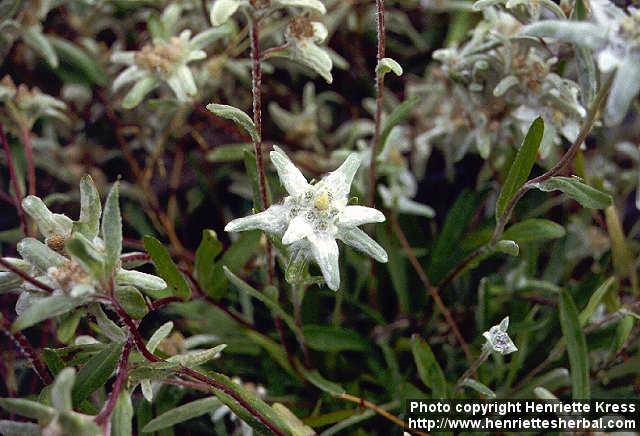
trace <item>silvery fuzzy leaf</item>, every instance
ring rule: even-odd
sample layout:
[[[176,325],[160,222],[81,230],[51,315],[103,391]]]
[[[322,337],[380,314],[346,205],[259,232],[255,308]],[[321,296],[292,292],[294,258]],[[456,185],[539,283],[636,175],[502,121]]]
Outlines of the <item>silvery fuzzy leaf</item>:
[[[500,97],[507,93],[510,88],[519,84],[519,80],[515,75],[510,75],[503,78],[495,87],[493,91],[493,96]]]
[[[166,282],[161,278],[153,275],[133,270],[119,269],[114,280],[120,285],[131,285],[144,290],[155,291],[159,291],[165,289],[167,286]]]
[[[135,107],[154,89],[159,85],[159,80],[152,76],[146,75],[146,76],[138,80],[125,96],[122,102],[123,109],[131,109]]]
[[[219,39],[230,35],[233,31],[234,26],[229,23],[226,23],[218,27],[211,28],[201,32],[196,35],[190,40],[190,44],[192,48],[197,50],[202,49],[206,47],[213,42]]]
[[[563,20],[546,20],[527,25],[522,28],[520,34],[527,36],[554,38],[566,42],[570,42],[580,46],[584,46],[593,49],[599,49],[607,43],[607,29],[598,25],[586,22],[575,22]]]
[[[63,265],[67,260],[65,257],[51,249],[43,243],[33,238],[25,238],[17,244],[17,251],[21,254],[22,258],[43,272],[45,272],[51,267],[57,267]]]
[[[204,350],[193,351],[183,354],[175,355],[168,358],[166,361],[178,363],[183,366],[191,368],[201,365],[220,356],[221,351],[228,345],[224,344],[217,345],[219,346]]]
[[[74,223],[74,230],[78,231],[91,240],[97,237],[99,233],[100,219],[102,212],[102,208],[98,191],[90,175],[86,175],[81,178],[80,185],[81,204],[80,216],[78,221]]]
[[[327,83],[332,83],[333,78],[332,77],[331,71],[333,64],[331,58],[325,50],[319,47],[314,43],[310,41],[301,41],[296,44],[294,48],[283,52],[286,55],[292,59],[312,69],[327,81]]]
[[[39,197],[29,195],[23,199],[22,206],[25,211],[36,223],[41,234],[46,237],[57,235],[67,236],[71,233],[73,224],[72,220],[66,216],[61,214],[53,214]]]
[[[83,268],[85,272],[89,273],[95,280],[99,281],[103,279],[105,274],[104,253],[96,249],[96,247],[85,237],[81,233],[77,233],[66,242],[65,247],[67,254]]]
[[[206,106],[207,110],[220,117],[231,120],[246,131],[254,141],[259,141],[260,139],[255,125],[252,119],[242,110],[232,106],[220,104],[211,103]]]
[[[273,0],[272,5],[275,7],[295,7],[306,8],[311,9],[321,14],[326,14],[326,9],[323,3],[319,0]]]
[[[103,334],[112,341],[117,342],[122,342],[126,341],[126,335],[122,329],[110,319],[106,316],[100,304],[94,304],[89,308],[90,312],[94,315],[99,328],[100,328],[102,334]]]
[[[385,250],[362,230],[358,228],[351,228],[349,229],[340,229],[336,237],[348,245],[363,253],[372,257],[382,263],[386,263],[388,260],[388,256]]]
[[[118,266],[122,248],[122,220],[119,203],[119,182],[115,182],[112,187],[107,197],[102,218],[101,229],[102,238],[105,244],[105,272],[108,276],[112,274]]]
[[[47,298],[48,294],[44,292],[30,291],[24,291],[20,293],[14,309],[17,315],[19,316],[23,313],[36,301],[40,299]]]
[[[388,72],[393,71],[396,76],[400,76],[403,74],[403,70],[401,66],[398,62],[391,58],[382,58],[378,63],[376,67],[376,73],[380,74],[384,77]]]
[[[7,436],[41,436],[42,434],[40,427],[37,424],[29,422],[19,422],[7,420],[0,420],[0,434]]]
[[[56,377],[52,386],[51,393],[51,401],[54,408],[55,408],[60,412],[71,410],[73,406],[71,395],[71,391],[75,381],[76,372],[74,367],[67,367],[60,371]]]
[[[17,289],[23,282],[21,278],[15,274],[11,272],[4,271],[0,271],[0,295]]]
[[[187,65],[180,65],[177,69],[167,80],[167,83],[174,93],[179,101],[184,102],[188,102],[197,94],[197,90],[192,72]]]
[[[79,306],[87,302],[85,298],[75,298],[65,295],[52,295],[44,298],[37,299],[22,313],[18,317],[14,322],[12,326],[12,331],[22,330],[38,323],[44,320],[58,316],[69,312]]]
[[[213,26],[219,26],[225,23],[237,10],[240,6],[245,5],[250,3],[245,0],[215,0],[211,9],[210,16],[210,20]]]
[[[164,324],[156,330],[149,340],[146,345],[148,350],[153,353],[162,340],[164,340],[170,333],[173,328],[173,322],[169,321]],[[141,388],[143,395],[148,402],[152,402],[153,398],[153,388],[151,380],[146,379],[141,381]]]
[[[640,91],[640,56],[634,56],[628,53],[615,73],[615,77],[607,101],[605,113],[605,121],[607,125],[615,125],[621,122],[629,109],[631,103]]]

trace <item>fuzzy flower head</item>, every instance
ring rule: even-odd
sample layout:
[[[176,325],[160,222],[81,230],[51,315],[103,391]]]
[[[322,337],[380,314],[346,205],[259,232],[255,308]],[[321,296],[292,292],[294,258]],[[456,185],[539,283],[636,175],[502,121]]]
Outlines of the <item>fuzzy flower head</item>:
[[[274,147],[270,157],[288,194],[282,204],[273,205],[263,212],[234,220],[227,224],[224,230],[233,232],[257,229],[282,237],[282,243],[291,247],[292,257],[307,256],[313,259],[319,266],[325,281],[331,290],[338,290],[340,282],[337,239],[372,257],[381,262],[387,262],[388,258],[386,251],[357,226],[368,223],[382,222],[386,219],[381,212],[373,208],[348,205],[348,197],[354,176],[360,164],[360,160],[355,152],[349,155],[340,167],[315,184],[311,185],[280,148]]]
[[[498,325],[493,326],[487,331],[483,333],[483,335],[487,341],[484,346],[489,349],[503,355],[506,355],[511,353],[517,351],[517,348],[507,333],[507,330],[509,322],[509,317],[505,317]]]
[[[326,28],[322,23],[310,20],[304,16],[296,16],[290,20],[289,24],[285,32],[285,37],[288,47],[288,56],[294,60],[310,68],[323,77],[328,83],[332,83],[332,77],[331,70],[333,66],[333,62],[327,51],[318,45],[327,39],[328,32]]]
[[[66,104],[62,101],[42,92],[36,87],[30,89],[24,83],[16,86],[11,77],[7,75],[0,80],[0,108],[4,106],[10,118],[17,123],[24,123],[30,127],[41,117],[46,117],[66,122],[70,121],[64,113],[66,109]]]

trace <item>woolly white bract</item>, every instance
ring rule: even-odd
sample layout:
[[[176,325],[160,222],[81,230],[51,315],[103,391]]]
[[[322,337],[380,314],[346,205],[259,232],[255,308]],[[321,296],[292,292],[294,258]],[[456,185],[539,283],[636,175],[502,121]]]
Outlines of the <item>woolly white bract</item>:
[[[388,258],[386,251],[357,226],[368,223],[382,222],[386,219],[381,212],[373,208],[347,205],[352,182],[360,163],[356,153],[350,154],[339,168],[327,175],[317,183],[311,185],[280,148],[275,147],[270,156],[284,187],[289,194],[281,204],[273,205],[264,211],[253,215],[233,220],[224,229],[231,232],[259,229],[282,237],[282,242],[290,247],[292,259],[297,259],[301,256],[313,258],[320,268],[326,283],[331,290],[338,290],[340,283],[339,252],[336,240],[338,239],[381,262],[387,262]]]
[[[519,350],[517,348],[507,333],[507,330],[509,322],[509,317],[505,317],[498,325],[493,326],[487,331],[483,333],[483,335],[487,341],[484,347],[501,354],[506,355]]]

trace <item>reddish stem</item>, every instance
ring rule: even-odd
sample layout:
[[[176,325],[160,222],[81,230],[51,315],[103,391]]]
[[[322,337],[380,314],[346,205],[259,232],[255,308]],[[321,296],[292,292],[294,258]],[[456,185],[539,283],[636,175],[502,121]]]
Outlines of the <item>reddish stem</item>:
[[[132,339],[130,335],[124,346],[123,350],[116,372],[117,376],[107,402],[95,419],[96,424],[102,426],[106,424],[114,410],[121,390],[128,373],[128,365],[129,357],[132,347]]]
[[[24,235],[28,236],[29,232],[23,208],[21,203],[22,199],[22,194],[19,183],[13,160],[13,156],[2,124],[0,122],[0,135],[5,153],[12,186],[14,191],[15,201],[15,205]]]
[[[27,163],[28,177],[28,191],[29,195],[36,195],[36,176],[34,159],[33,154],[33,147],[29,129],[22,123],[20,123],[20,130],[21,138],[23,143],[25,154],[25,158]]]
[[[16,347],[30,362],[35,372],[42,382],[47,385],[53,381],[47,368],[23,333],[19,331],[12,333],[11,330],[11,325],[9,321],[0,315],[0,330],[13,342]]]
[[[384,75],[378,69],[379,62],[385,57],[385,13],[384,0],[376,0],[377,45],[376,83],[376,106],[374,135],[372,139],[369,178],[369,188],[368,205],[374,208],[375,199],[377,155],[380,144],[381,124],[382,109],[384,94]]]
[[[0,265],[15,274],[19,276],[19,277],[35,286],[48,293],[53,293],[54,289],[47,285],[32,277],[23,271],[7,262],[7,261],[0,257]]]

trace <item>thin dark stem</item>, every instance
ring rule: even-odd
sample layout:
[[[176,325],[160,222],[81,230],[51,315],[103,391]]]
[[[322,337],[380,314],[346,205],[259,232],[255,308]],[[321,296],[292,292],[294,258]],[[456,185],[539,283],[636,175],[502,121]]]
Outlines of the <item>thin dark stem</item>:
[[[29,129],[21,122],[19,127],[25,153],[25,158],[27,163],[28,181],[28,191],[29,195],[36,195],[36,179],[35,166],[33,154],[33,147]]]
[[[22,229],[24,234],[28,236],[29,232],[24,211],[22,207],[22,194],[15,167],[13,160],[13,156],[2,124],[0,122],[0,137],[2,141],[2,145],[5,153],[12,186],[14,191],[15,201],[15,205]]]
[[[454,392],[458,392],[461,388],[466,379],[468,379],[471,375],[476,373],[480,366],[486,361],[489,356],[491,352],[489,348],[484,348],[481,353],[478,357],[473,363],[457,381],[454,388]]]
[[[121,390],[128,373],[128,365],[129,357],[132,347],[132,339],[130,335],[124,346],[116,372],[117,375],[107,402],[95,419],[96,424],[102,426],[106,424],[110,417],[115,407]]]
[[[223,384],[207,376],[189,368],[183,367],[179,371],[180,374],[190,377],[206,384],[215,390],[219,390],[235,400],[238,404],[275,434],[280,435],[287,435],[284,431],[279,428],[244,399],[243,397],[230,387]],[[146,347],[144,341],[137,328],[136,322],[131,319],[117,302],[113,299],[112,303],[115,310],[124,324],[128,327],[134,343],[139,352],[148,360],[152,362],[162,362],[164,360],[150,352]]]
[[[53,381],[47,368],[40,358],[39,356],[23,333],[19,331],[11,333],[11,326],[10,322],[0,315],[0,330],[13,342],[16,347],[29,361],[36,374],[44,384],[48,385]]]
[[[474,359],[467,344],[449,310],[441,299],[438,288],[432,285],[425,271],[415,255],[397,219],[396,215],[392,212],[391,217],[391,223],[395,233],[404,249],[411,264],[418,275],[423,285],[427,290],[442,313],[446,321],[463,350],[470,366]]]
[[[384,75],[377,67],[379,63],[385,56],[385,15],[384,0],[376,0],[377,45],[376,84],[376,105],[374,134],[371,146],[371,155],[369,177],[368,205],[374,208],[375,198],[377,162],[378,149],[380,140],[381,127],[382,107],[384,95]]]
[[[15,274],[19,276],[19,277],[35,286],[48,293],[53,293],[54,289],[47,285],[32,277],[28,274],[16,267],[12,265],[4,259],[0,257],[0,265]]]

